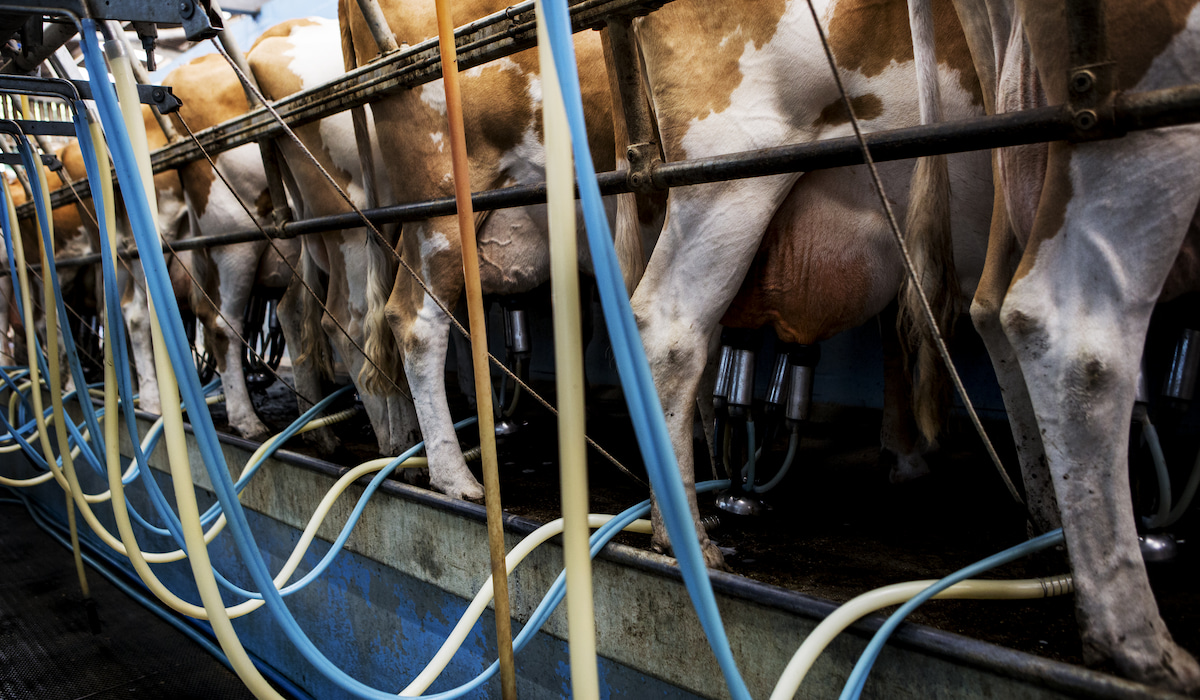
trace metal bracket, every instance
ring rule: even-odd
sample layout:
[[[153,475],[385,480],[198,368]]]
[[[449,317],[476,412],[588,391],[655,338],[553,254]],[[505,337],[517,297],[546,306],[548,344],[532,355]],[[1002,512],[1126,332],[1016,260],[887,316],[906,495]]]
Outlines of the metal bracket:
[[[1112,138],[1123,135],[1115,120],[1116,82],[1116,64],[1110,58],[1103,4],[1101,0],[1067,0],[1065,7],[1068,33],[1070,66],[1067,77],[1068,101],[1075,132],[1072,142]]]
[[[629,187],[635,192],[645,194],[658,190],[653,177],[654,168],[662,162],[662,153],[649,100],[640,68],[641,63],[631,27],[632,16],[627,15],[608,16],[606,25],[616,74],[615,80],[620,96],[620,108],[623,113],[629,143],[626,153],[629,164],[627,179]]]
[[[80,98],[80,92],[76,84],[72,81],[56,78],[40,78],[28,76],[10,75],[0,75],[0,92],[7,92],[30,95],[39,95],[59,98],[68,103],[73,110],[74,105]]]
[[[73,138],[77,135],[75,129],[73,122],[57,121],[45,121],[23,120],[14,120],[27,135],[36,136],[53,136]]]
[[[173,87],[166,86],[137,84],[137,89],[140,102],[157,108],[160,113],[165,115],[176,111],[182,106],[182,101],[173,94]],[[89,100],[94,99],[90,83],[81,80],[79,81],[71,81],[77,89],[81,98]]]
[[[77,19],[89,16],[96,20],[111,20],[141,22],[170,25],[182,25],[188,40],[196,42],[214,37],[224,29],[222,16],[212,8],[209,0],[105,0],[101,3],[88,0],[22,0],[20,4],[11,6],[23,12],[64,15]]]
[[[75,101],[83,99],[89,100],[93,99],[91,84],[87,81],[12,75],[0,75],[0,92],[5,92],[56,97],[68,102],[73,110]],[[140,103],[154,106],[164,115],[178,110],[182,103],[174,94],[171,87],[149,85],[137,85]]]
[[[15,166],[19,166],[23,165],[23,161],[20,155],[15,153],[0,153],[0,164]],[[53,171],[57,171],[62,167],[62,163],[56,156],[42,154],[40,157],[44,165]]]

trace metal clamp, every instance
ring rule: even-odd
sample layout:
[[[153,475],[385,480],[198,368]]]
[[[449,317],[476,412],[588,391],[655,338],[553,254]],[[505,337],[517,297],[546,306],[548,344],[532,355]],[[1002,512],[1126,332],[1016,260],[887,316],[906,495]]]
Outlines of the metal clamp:
[[[1065,4],[1068,34],[1070,67],[1067,74],[1068,102],[1075,134],[1070,141],[1083,141],[1118,137],[1123,135],[1115,119],[1116,83],[1116,64],[1110,59],[1104,10],[1102,0],[1067,0]]]

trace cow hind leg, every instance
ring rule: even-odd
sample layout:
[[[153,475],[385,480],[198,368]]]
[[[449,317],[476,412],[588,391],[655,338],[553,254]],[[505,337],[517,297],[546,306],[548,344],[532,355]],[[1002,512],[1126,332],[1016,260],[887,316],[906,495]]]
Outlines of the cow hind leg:
[[[1033,530],[1039,533],[1062,527],[1044,447],[1022,371],[1013,347],[1000,323],[1000,310],[1015,268],[1016,242],[1009,227],[1009,220],[1001,192],[997,197],[993,210],[993,220],[986,265],[970,309],[974,327],[984,342],[1001,390],[1017,453],[1023,482],[1028,516]]]
[[[154,366],[149,315],[148,300],[140,285],[131,276],[130,283],[134,285],[132,297],[128,302],[122,304],[122,309],[128,329],[134,362],[138,377],[138,406],[141,410],[156,414],[161,412],[161,406]]]
[[[1200,691],[1200,664],[1174,642],[1157,609],[1138,545],[1127,475],[1128,430],[1139,362],[1149,317],[1197,203],[1200,175],[1190,166],[1200,134],[1188,128],[1131,135],[1118,142],[1051,146],[1046,183],[1031,242],[1001,310],[1001,323],[1020,364],[1043,441],[1060,513],[1076,589],[1076,608],[1087,662],[1112,666],[1130,678],[1183,691]]]
[[[293,279],[278,304],[277,312],[292,362],[293,381],[298,395],[298,407],[302,413],[312,406],[311,401],[321,400],[323,390],[316,352],[303,352],[303,295],[308,293],[297,279]],[[323,454],[330,455],[337,449],[339,442],[333,429],[328,426],[304,433],[305,440]]]
[[[387,310],[389,323],[404,353],[404,367],[410,386],[420,427],[425,441],[431,487],[451,497],[478,501],[484,497],[483,489],[467,467],[454,430],[445,392],[444,371],[447,350],[449,322],[440,309],[429,298],[423,298],[422,307],[411,316],[397,305],[395,292]]]

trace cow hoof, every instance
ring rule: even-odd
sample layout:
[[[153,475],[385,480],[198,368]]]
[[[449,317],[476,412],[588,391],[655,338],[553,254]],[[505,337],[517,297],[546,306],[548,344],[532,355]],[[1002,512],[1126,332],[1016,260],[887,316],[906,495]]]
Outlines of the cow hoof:
[[[430,482],[432,487],[450,497],[479,503],[483,501],[484,497],[484,491],[481,485],[472,477],[468,481],[467,479],[459,480],[453,480],[446,484]]]
[[[271,432],[267,426],[259,421],[252,421],[239,422],[234,426],[237,433],[242,437],[248,440],[261,441],[270,436]]]
[[[1135,680],[1194,697],[1200,697],[1200,666],[1194,657],[1171,641],[1156,662],[1134,670],[1130,675]]]
[[[897,455],[897,462],[889,472],[889,483],[894,484],[901,484],[916,480],[929,475],[931,471],[925,459],[919,454],[912,455]]]

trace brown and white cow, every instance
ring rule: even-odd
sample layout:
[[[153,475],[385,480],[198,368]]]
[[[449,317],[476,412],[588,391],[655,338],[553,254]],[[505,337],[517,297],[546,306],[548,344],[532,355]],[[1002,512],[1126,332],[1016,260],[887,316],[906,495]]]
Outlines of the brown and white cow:
[[[188,278],[195,283],[179,285],[189,289],[190,307],[204,326],[206,346],[214,353],[221,376],[230,427],[245,437],[261,436],[269,431],[256,414],[246,386],[242,363],[243,315],[255,286],[287,291],[292,278],[290,269],[265,240],[180,253],[179,258],[188,273],[176,281]],[[270,200],[258,147],[250,145],[219,154],[214,159],[219,170],[237,189],[236,195],[221,181],[206,160],[193,161],[179,170],[174,188],[169,180],[175,173],[157,175],[160,235],[170,241],[179,238],[185,231],[192,236],[253,229],[255,224],[237,199],[247,202],[254,217],[265,226],[270,216]],[[183,102],[178,114],[171,116],[179,133],[186,133],[182,122],[196,132],[245,113],[247,101],[235,74],[220,55],[209,55],[198,58],[170,73],[164,81]],[[123,304],[138,367],[143,403],[149,389],[156,396],[144,285],[133,284]],[[296,305],[280,304],[279,315],[289,347],[299,347],[299,315],[290,312]],[[157,123],[147,114],[146,125],[152,149],[167,144]],[[299,258],[299,242],[284,240],[276,244],[294,266]],[[309,438],[326,450],[336,444],[329,429],[321,429]],[[302,377],[309,367],[304,363],[294,363],[294,374]],[[302,410],[308,406],[300,400]]]
[[[1076,607],[1087,663],[1108,665],[1130,678],[1193,693],[1200,689],[1200,665],[1172,639],[1157,610],[1138,545],[1127,472],[1128,429],[1145,335],[1154,304],[1200,283],[1194,264],[1200,182],[1200,126],[1134,132],[1117,140],[1004,149],[995,153],[996,200],[987,265],[972,307],[972,317],[992,356],[1016,439],[1033,521],[1044,530],[1062,524],[1076,586]],[[1064,0],[955,0],[983,83],[989,111],[1002,112],[1068,101],[1069,47]],[[1195,0],[1108,0],[1104,4],[1117,90],[1144,91],[1200,82],[1200,7]]]
[[[536,54],[530,50],[464,72],[461,80],[473,191],[544,181],[545,161],[541,130],[541,87]],[[449,319],[407,272],[399,271],[387,305],[387,318],[396,336],[428,453],[432,487],[454,497],[481,498],[484,491],[465,465],[446,402],[444,375]],[[395,202],[418,201],[453,195],[444,88],[440,81],[387,97],[372,104],[375,124]],[[477,218],[481,278],[484,294],[512,294],[528,291],[548,279],[547,225],[544,206],[482,212]],[[464,288],[457,218],[450,216],[404,224],[397,251],[446,306],[454,308]],[[612,104],[605,71],[588,70],[581,76],[593,156],[600,168],[612,168],[614,163]],[[399,45],[412,45],[437,34],[434,4],[415,0],[395,0],[380,4]],[[338,4],[346,54],[363,64],[379,53],[356,3],[343,1]],[[505,9],[507,3],[494,0],[472,0],[454,3],[455,21],[463,22]],[[576,50],[583,65],[600,66],[605,61],[599,36],[589,32],[576,37]],[[623,259],[640,262],[641,236],[634,233],[615,242]]]
[[[708,355],[709,341],[722,317],[733,326],[771,323],[786,342],[813,343],[878,314],[894,296],[903,276],[897,249],[863,167],[732,181],[672,190],[668,203],[667,224],[632,300],[680,465],[692,465],[692,403]],[[705,0],[675,0],[635,25],[667,160],[681,160],[854,134],[806,2],[719,5]],[[920,123],[913,52],[905,1],[827,0],[816,4],[856,114],[867,131],[897,128]],[[990,189],[986,155],[963,155],[950,158],[950,177],[955,195],[951,216],[963,290],[972,291],[982,262]],[[959,118],[980,114],[982,103],[970,56],[949,0],[936,3],[935,31],[944,45],[940,89],[948,116]],[[892,205],[903,214],[913,169],[912,162],[879,165]],[[697,529],[709,565],[722,565],[721,556],[698,524]],[[655,512],[655,546],[670,546]],[[682,467],[696,516],[691,468]]]
[[[96,228],[80,203],[68,203],[51,210],[54,249],[53,254],[58,259],[83,256],[97,252],[99,243]],[[59,283],[69,315],[72,311],[85,317],[97,314],[101,306],[99,271],[95,266],[65,267],[58,270]],[[45,169],[47,186],[53,191],[65,186],[64,175],[74,181],[84,178],[84,169],[77,144],[73,142],[57,150],[56,155],[64,165],[61,170]],[[19,219],[19,230],[29,262],[35,265],[41,238],[33,218]],[[37,282],[32,290],[35,321],[40,336],[44,338],[47,331],[42,305],[41,285]],[[76,387],[63,353],[60,364],[64,391],[70,391]],[[18,333],[13,337],[18,363],[23,365],[27,360],[22,334]],[[23,187],[10,187],[15,206],[20,206],[26,201]],[[72,319],[59,319],[60,327],[54,330],[59,334],[60,353],[66,352],[62,337],[61,325]],[[19,317],[14,317],[14,326],[23,322]],[[90,360],[99,362],[94,353]],[[41,278],[35,276],[30,284]]]
[[[418,441],[417,424],[411,401],[395,392],[375,392],[359,378],[366,362],[360,346],[402,387],[406,384],[396,348],[395,339],[382,316],[396,267],[390,252],[364,227],[303,236],[302,267],[314,291],[324,286],[325,298],[319,301],[302,291],[304,312],[303,353],[318,358],[327,351],[322,334],[332,342],[349,369],[377,437],[381,454],[396,455]],[[247,54],[248,63],[266,97],[272,101],[342,76],[341,36],[336,21],[313,18],[290,20],[266,31]],[[361,209],[370,206],[350,114],[345,112],[295,128],[295,133]],[[290,139],[279,139],[295,204],[303,218],[339,214],[352,210]],[[385,182],[384,161],[368,119],[374,150],[375,182]],[[312,272],[317,269],[327,277],[323,286]]]

